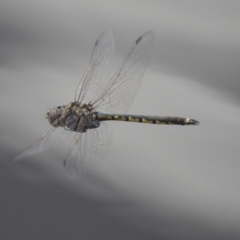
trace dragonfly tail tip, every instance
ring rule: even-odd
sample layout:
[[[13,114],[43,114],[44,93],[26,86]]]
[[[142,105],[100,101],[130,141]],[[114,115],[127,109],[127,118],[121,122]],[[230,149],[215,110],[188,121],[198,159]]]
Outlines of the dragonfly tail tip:
[[[191,119],[186,123],[189,125],[199,125],[201,123],[193,119]]]

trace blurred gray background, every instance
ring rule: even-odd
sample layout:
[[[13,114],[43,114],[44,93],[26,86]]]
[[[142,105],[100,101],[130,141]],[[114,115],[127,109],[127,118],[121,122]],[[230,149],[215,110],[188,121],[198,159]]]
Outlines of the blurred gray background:
[[[130,0],[126,1],[100,1],[62,0],[58,1],[2,0],[0,4],[0,101],[1,118],[0,131],[0,239],[6,240],[13,239],[69,239],[172,239],[240,239],[240,200],[239,185],[240,181],[239,136],[240,45],[239,41],[240,1],[139,1]],[[68,178],[64,171],[62,160],[67,150],[63,147],[52,150],[25,161],[17,163],[13,162],[13,157],[40,136],[49,125],[44,117],[47,109],[72,101],[75,89],[88,64],[94,43],[104,29],[111,29],[115,38],[116,67],[135,39],[147,30],[154,30],[156,37],[152,57],[141,88],[129,112],[137,114],[164,115],[190,117],[201,122],[200,126],[162,126],[128,123],[111,124],[114,135],[113,143],[104,161],[89,174],[74,181]]]

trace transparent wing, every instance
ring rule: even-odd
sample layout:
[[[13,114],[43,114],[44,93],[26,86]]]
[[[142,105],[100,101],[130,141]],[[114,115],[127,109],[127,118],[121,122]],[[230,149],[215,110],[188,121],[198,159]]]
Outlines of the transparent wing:
[[[143,76],[147,67],[150,58],[154,40],[154,32],[148,31],[138,38],[127,54],[119,68],[111,79],[107,82],[102,90],[92,99],[91,103],[94,107],[100,111],[111,113],[123,113],[127,112],[131,105],[133,100],[137,93],[141,84]]]
[[[109,78],[109,75],[113,65],[114,49],[114,42],[112,34],[109,30],[102,33],[96,42],[94,48],[89,65],[83,77],[76,90],[75,97],[74,101],[88,103],[95,96],[97,91],[104,85]]]
[[[86,172],[83,159],[83,150],[84,144],[83,146],[85,136],[83,136],[87,133],[83,133],[79,132],[80,133],[76,133],[75,138],[71,144],[71,145],[65,158],[63,163],[66,171],[69,175],[75,176],[77,173],[77,175],[81,172]]]
[[[15,157],[13,161],[17,161],[25,159],[31,157],[49,149],[53,148],[57,146],[66,140],[66,139],[70,134],[70,132],[63,129],[59,127],[57,128],[50,126],[38,140],[33,143],[27,148],[22,152]]]
[[[64,161],[64,164],[66,172],[72,175],[78,175],[81,173],[85,173],[92,169],[96,165],[103,159],[107,152],[111,144],[112,140],[112,132],[110,127],[106,122],[102,122],[100,127],[95,129],[90,129],[86,131],[88,132],[82,133],[77,133],[75,138],[72,144]]]

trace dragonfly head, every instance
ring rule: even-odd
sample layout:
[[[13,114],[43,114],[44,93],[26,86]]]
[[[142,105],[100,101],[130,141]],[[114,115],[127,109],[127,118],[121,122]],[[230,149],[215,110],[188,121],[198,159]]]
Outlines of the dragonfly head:
[[[45,116],[45,117],[52,126],[56,127],[60,126],[60,121],[62,112],[64,108],[64,106],[58,106],[60,107],[53,108],[48,110]]]

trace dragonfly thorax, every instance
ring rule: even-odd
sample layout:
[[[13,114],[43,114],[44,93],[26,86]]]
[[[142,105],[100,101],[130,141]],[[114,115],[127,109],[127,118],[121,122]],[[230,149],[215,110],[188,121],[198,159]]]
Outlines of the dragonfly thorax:
[[[68,130],[76,132],[86,132],[87,130],[88,129],[97,128],[100,126],[100,122],[93,117],[94,115],[94,108],[90,105],[92,104],[84,104],[77,102],[71,102],[65,106],[61,106],[48,110],[46,114],[46,118],[51,125],[55,127],[59,127],[60,126],[65,128],[65,130]]]
[[[96,128],[100,126],[100,124],[98,120],[93,119],[93,115],[94,109],[91,104],[85,104],[77,102],[70,102],[65,108],[62,114],[62,122],[64,126],[65,129],[68,130],[76,132],[85,132],[89,129]]]

